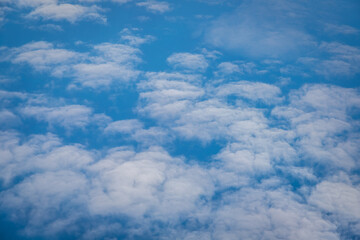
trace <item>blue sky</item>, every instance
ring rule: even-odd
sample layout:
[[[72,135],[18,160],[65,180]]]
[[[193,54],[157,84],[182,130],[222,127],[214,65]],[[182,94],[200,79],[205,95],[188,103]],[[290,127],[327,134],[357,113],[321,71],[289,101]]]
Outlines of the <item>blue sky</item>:
[[[285,239],[360,239],[360,91],[360,5],[358,1],[342,0],[311,1],[299,0],[191,0],[175,1],[129,0],[0,0],[0,239]]]

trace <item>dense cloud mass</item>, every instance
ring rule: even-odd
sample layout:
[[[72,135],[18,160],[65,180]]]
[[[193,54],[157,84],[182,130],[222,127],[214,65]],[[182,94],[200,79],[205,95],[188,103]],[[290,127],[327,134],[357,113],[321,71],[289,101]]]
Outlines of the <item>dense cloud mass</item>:
[[[356,1],[265,1],[261,0],[231,1],[173,1],[89,0],[73,1],[51,0],[0,0],[0,30],[7,34],[0,42],[0,239],[272,239],[360,239],[360,93],[358,80],[360,71],[360,28],[357,13],[360,7]]]

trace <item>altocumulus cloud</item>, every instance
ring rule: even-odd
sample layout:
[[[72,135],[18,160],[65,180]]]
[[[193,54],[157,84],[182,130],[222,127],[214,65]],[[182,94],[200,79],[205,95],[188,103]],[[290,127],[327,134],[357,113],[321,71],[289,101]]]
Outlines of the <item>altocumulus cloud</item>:
[[[205,1],[199,0],[179,2],[115,0],[87,0],[73,1],[51,0],[1,0],[0,28],[6,33],[0,43],[0,237],[6,239],[278,239],[358,239],[360,235],[360,180],[359,176],[360,138],[359,44],[358,3],[350,1],[321,1],[314,3],[299,1]],[[43,26],[51,26],[63,31],[49,31]]]

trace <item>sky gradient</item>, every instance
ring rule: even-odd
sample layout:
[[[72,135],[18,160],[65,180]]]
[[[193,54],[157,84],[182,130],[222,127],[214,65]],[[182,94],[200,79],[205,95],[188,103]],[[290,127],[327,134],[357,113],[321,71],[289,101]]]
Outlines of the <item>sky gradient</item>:
[[[190,240],[327,239],[360,239],[360,2],[355,0],[185,0],[179,1],[135,0],[0,0],[0,239],[118,239],[185,239]]]

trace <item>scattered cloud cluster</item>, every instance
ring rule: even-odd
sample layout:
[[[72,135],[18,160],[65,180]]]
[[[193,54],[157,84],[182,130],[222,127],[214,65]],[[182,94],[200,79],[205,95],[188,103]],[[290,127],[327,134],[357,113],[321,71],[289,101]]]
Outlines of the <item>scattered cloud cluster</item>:
[[[359,30],[354,21],[344,21],[339,14],[357,8],[334,0],[313,2],[277,0],[211,1],[184,1],[185,6],[202,6],[207,10],[186,11],[174,3],[148,0],[0,0],[0,26],[7,23],[7,15],[14,12],[21,18],[40,23],[23,31],[56,30],[52,32],[38,32],[38,37],[28,36],[10,43],[7,39],[15,36],[15,32],[6,37],[0,50],[0,66],[3,71],[0,76],[0,223],[14,223],[14,228],[0,227],[0,238],[10,236],[26,239],[40,238],[49,239],[71,238],[82,239],[357,239],[360,235],[360,118],[360,91],[356,80],[360,72]],[[58,36],[66,36],[68,27],[75,29],[92,26],[94,20],[102,23],[103,36],[95,39],[55,40]],[[187,19],[198,19],[190,24],[196,29],[190,44],[183,34],[188,30]],[[120,8],[126,12],[120,19],[114,16]],[[183,19],[185,22],[167,21],[171,18]],[[210,11],[214,16],[201,18],[195,16],[207,16]]]
[[[40,18],[43,20],[64,21],[63,20],[73,23],[77,22],[83,19],[96,20],[101,22],[106,23],[106,19],[101,13],[103,10],[95,5],[90,6],[86,6],[74,3],[69,3],[61,1],[55,0],[37,0],[33,1],[23,0],[16,0],[13,4],[17,5],[17,7],[30,10],[26,17],[32,19]]]
[[[93,45],[89,52],[78,52],[57,47],[51,43],[42,41],[29,43],[17,48],[2,48],[4,57],[3,61],[9,61],[15,64],[28,64],[37,71],[45,71],[58,78],[69,77],[73,78],[74,80],[70,87],[86,87],[95,88],[108,87],[113,84],[120,83],[125,83],[137,78],[139,71],[135,69],[136,65],[142,61],[140,49],[131,45],[138,45],[147,42],[150,36],[144,39],[135,36],[131,39],[132,35],[128,34],[123,36],[131,44],[117,43],[104,43]]]

